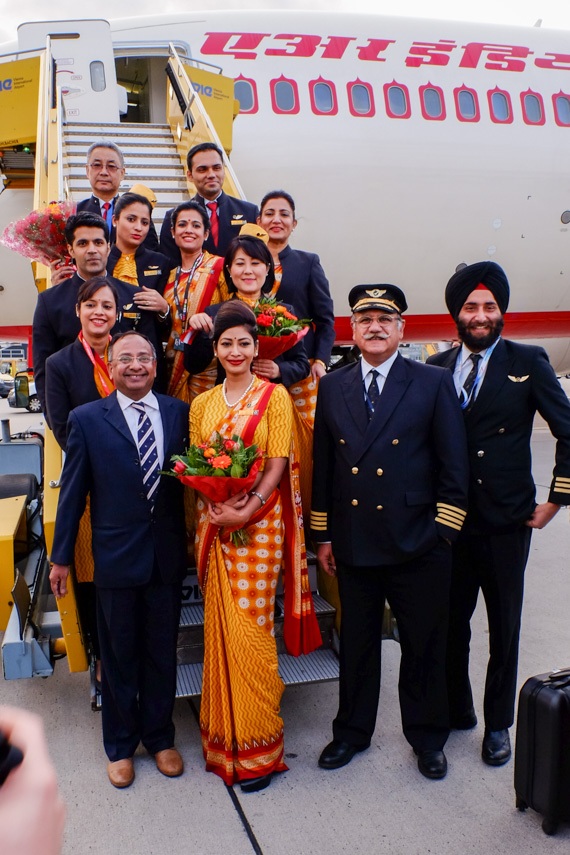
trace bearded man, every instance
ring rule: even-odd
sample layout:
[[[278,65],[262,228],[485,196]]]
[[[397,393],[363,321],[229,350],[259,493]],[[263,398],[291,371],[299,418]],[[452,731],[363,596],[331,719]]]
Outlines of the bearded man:
[[[468,515],[454,546],[447,659],[447,678],[451,728],[472,729],[477,723],[469,677],[470,621],[481,589],[487,608],[490,652],[484,694],[484,735],[481,759],[490,766],[501,766],[509,760],[511,751],[508,728],[513,725],[519,641],[525,571],[533,528],[543,528],[564,504],[570,503],[570,404],[542,348],[516,343],[501,337],[510,291],[507,276],[497,263],[486,261],[467,266],[454,274],[447,284],[445,295],[447,307],[455,320],[461,345],[429,358],[429,362],[452,370],[466,425],[470,467]],[[556,440],[556,461],[547,501],[537,505],[531,467],[530,443],[535,412],[542,414]]]

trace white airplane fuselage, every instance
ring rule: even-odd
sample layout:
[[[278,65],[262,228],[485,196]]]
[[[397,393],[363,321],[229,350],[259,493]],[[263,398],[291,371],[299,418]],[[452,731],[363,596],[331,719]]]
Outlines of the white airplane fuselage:
[[[266,191],[282,187],[296,199],[299,223],[291,245],[318,253],[331,283],[340,339],[349,337],[347,295],[354,284],[393,282],[404,289],[410,306],[406,337],[430,342],[453,336],[443,297],[444,286],[459,264],[491,259],[504,266],[513,288],[505,333],[514,338],[544,339],[558,371],[570,367],[566,337],[570,331],[570,184],[570,35],[564,31],[364,15],[285,12],[209,12],[201,14],[169,15],[110,22],[115,42],[179,39],[189,44],[193,58],[216,64],[237,81],[243,109],[234,124],[232,163],[249,200],[259,202]],[[34,306],[24,305],[19,323],[29,323]]]

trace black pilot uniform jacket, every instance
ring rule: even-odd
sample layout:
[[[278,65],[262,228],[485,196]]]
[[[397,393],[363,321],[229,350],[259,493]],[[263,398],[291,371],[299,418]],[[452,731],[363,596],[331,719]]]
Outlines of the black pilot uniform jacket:
[[[436,546],[440,537],[453,541],[461,530],[467,506],[468,464],[463,418],[450,374],[398,356],[389,371],[375,412],[369,422],[365,401],[360,361],[331,373],[321,379],[318,393],[314,436],[311,529],[316,542],[331,541],[334,558],[348,566],[372,566],[400,564],[420,556]]]

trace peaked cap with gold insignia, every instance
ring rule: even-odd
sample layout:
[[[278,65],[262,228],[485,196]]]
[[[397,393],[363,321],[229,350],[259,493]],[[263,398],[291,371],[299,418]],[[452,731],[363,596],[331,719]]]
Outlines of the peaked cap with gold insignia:
[[[408,308],[405,296],[401,289],[394,285],[388,284],[379,284],[377,285],[358,285],[352,288],[349,294],[349,304],[353,313],[371,310],[379,310],[391,314],[402,314]]]

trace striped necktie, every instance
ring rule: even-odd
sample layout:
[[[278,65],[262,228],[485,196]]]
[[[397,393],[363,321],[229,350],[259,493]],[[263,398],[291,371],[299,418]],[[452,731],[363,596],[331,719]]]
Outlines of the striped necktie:
[[[151,421],[142,402],[135,402],[130,405],[139,413],[139,419],[137,427],[138,445],[143,482],[149,502],[153,503],[160,478],[160,470],[156,440]]]
[[[213,242],[216,247],[218,246],[219,238],[219,222],[217,210],[217,202],[208,202],[207,205],[211,212],[210,219],[210,229]]]
[[[380,393],[377,381],[377,377],[379,376],[379,372],[375,369],[370,372],[371,379],[368,388],[366,397],[368,405],[369,419],[371,418],[379,401]]]
[[[106,222],[111,232],[112,226],[112,219],[111,206],[112,208],[111,202],[104,202],[101,207],[101,215]]]
[[[463,390],[467,399],[468,399],[476,380],[478,371],[478,366],[479,362],[482,358],[480,354],[476,353],[471,353],[469,358],[472,362],[472,366],[469,373],[466,378],[463,385]]]

